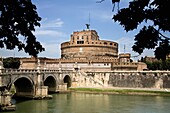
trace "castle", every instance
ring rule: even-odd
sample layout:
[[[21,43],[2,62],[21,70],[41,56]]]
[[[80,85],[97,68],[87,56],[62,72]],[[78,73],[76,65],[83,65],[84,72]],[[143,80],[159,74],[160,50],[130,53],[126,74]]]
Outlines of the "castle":
[[[34,69],[38,67],[38,64],[41,69],[59,69],[66,70],[70,69],[71,70],[76,68],[81,70],[88,71],[115,71],[113,70],[125,71],[142,70],[147,68],[147,67],[144,63],[136,62],[132,62],[130,53],[124,53],[118,54],[118,43],[111,41],[104,40],[100,40],[99,36],[95,30],[86,29],[86,30],[79,31],[73,32],[70,37],[70,41],[61,43],[61,58],[57,59],[43,58],[37,58],[39,59],[33,57],[29,58],[20,58],[21,64],[20,68],[23,69]]]

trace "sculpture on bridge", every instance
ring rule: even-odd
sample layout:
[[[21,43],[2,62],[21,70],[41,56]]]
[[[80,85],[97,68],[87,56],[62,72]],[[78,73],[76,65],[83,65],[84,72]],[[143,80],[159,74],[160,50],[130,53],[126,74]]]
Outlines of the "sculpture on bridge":
[[[15,111],[16,110],[16,106],[13,104],[12,104],[11,100],[12,94],[8,91],[6,86],[1,86],[0,89],[1,93],[0,98],[1,96],[0,101],[0,110],[3,111]]]

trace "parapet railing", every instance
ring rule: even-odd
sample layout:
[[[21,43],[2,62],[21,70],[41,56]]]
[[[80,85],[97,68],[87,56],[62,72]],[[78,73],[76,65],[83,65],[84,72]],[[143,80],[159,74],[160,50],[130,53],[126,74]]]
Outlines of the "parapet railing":
[[[67,70],[59,69],[61,70],[57,69],[0,69],[0,72],[1,74],[6,73],[35,73],[44,72],[42,73],[49,72],[71,72],[74,70]]]

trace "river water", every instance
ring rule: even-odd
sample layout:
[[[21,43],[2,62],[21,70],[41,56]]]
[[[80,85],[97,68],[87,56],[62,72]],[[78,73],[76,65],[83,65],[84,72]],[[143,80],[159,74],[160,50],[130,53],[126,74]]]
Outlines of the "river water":
[[[75,93],[69,93],[67,94],[53,94],[53,99],[49,100],[24,100],[26,101],[17,100],[15,104],[16,104],[17,109],[16,111],[8,112],[9,113],[170,113],[170,97],[162,96],[151,96],[123,95],[103,94],[95,94]]]

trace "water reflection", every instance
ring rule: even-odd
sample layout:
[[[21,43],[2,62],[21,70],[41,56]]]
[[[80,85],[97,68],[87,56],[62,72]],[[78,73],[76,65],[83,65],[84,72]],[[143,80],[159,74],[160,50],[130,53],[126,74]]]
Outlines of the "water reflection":
[[[53,99],[49,100],[38,100],[16,101],[17,110],[10,113],[169,113],[170,109],[169,105],[170,101],[170,97],[150,96],[142,96],[122,95],[115,95],[95,94],[90,94],[74,93],[70,93],[68,94],[55,94],[53,95]]]

